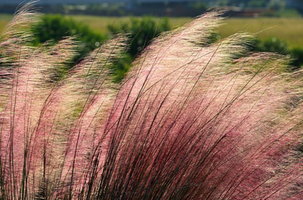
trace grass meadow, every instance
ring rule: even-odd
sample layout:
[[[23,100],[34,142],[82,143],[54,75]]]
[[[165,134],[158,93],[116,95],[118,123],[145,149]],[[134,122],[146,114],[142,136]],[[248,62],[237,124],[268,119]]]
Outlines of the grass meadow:
[[[11,20],[13,16],[11,15],[4,14],[0,14],[0,32],[2,32],[5,27],[10,20]]]
[[[232,18],[224,21],[224,25],[218,28],[218,31],[222,37],[226,37],[235,33],[240,32],[248,32],[252,34],[256,34],[256,37],[262,40],[269,38],[276,38],[286,41],[290,48],[297,47],[303,48],[303,36],[302,38],[303,30],[303,19],[299,18],[258,18],[242,19]]]
[[[218,27],[217,30],[220,34],[223,39],[235,33],[242,32],[248,32],[251,34],[255,34],[258,39],[264,40],[270,38],[276,38],[280,39],[284,41],[288,44],[291,49],[296,47],[301,48],[303,47],[303,19],[299,18],[235,18],[225,19],[222,26]],[[106,17],[94,16],[74,15],[70,15],[71,18],[82,23],[86,24],[94,31],[98,33],[106,34],[108,32],[107,27],[108,25],[117,24],[124,22],[129,22],[130,17]],[[170,25],[174,28],[179,27],[193,20],[192,18],[179,17],[181,18],[169,18]],[[2,14],[0,17],[0,33],[4,27],[12,17],[11,15],[6,15]],[[161,18],[157,19],[161,21]]]
[[[262,40],[270,38],[276,37],[287,42],[290,47],[303,47],[303,37],[301,37],[303,34],[303,19],[297,18],[285,19],[287,18],[261,18],[251,19],[235,18],[225,19],[223,26],[218,27],[218,31],[221,36],[225,38],[235,33],[240,32],[248,32],[252,34],[257,34],[256,37]],[[107,25],[112,24],[117,24],[120,22],[128,22],[130,17],[105,17],[83,16],[69,16],[78,21],[85,23],[95,31],[102,33],[107,33]],[[172,27],[179,27],[193,20],[192,18],[169,18],[169,21]]]

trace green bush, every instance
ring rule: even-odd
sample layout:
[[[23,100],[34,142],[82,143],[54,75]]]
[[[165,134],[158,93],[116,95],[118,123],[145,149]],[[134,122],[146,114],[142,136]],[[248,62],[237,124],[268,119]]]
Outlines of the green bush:
[[[132,18],[129,22],[123,23],[120,24],[116,26],[114,25],[109,25],[108,27],[110,34],[126,33],[130,35],[129,36],[131,40],[129,52],[132,57],[134,57],[139,53],[149,44],[152,39],[160,35],[162,32],[170,30],[168,19],[166,18],[158,20],[150,17],[143,17],[142,19]]]
[[[113,79],[113,82],[118,83],[120,83],[126,75],[128,71],[131,67],[131,62],[132,64],[133,58],[129,55],[131,54],[126,53],[112,65],[111,70],[112,75]]]
[[[34,44],[38,45],[47,41],[50,41],[51,45],[59,41],[63,38],[67,36],[76,36],[80,43],[78,51],[79,55],[73,60],[76,62],[83,59],[86,55],[100,45],[101,42],[105,40],[105,37],[90,30],[89,27],[85,25],[68,18],[66,18],[60,15],[43,15],[40,21],[37,25],[33,26],[32,30],[35,38],[34,40]]]
[[[282,54],[284,55],[289,54],[289,50],[287,45],[286,42],[283,41],[279,39],[275,38],[270,38],[262,41],[256,39],[254,42],[254,51],[263,52],[272,52]]]
[[[163,32],[170,30],[170,26],[167,18],[159,20],[149,17],[144,17],[140,19],[133,18],[128,22],[122,23],[118,25],[109,25],[108,28],[111,35],[115,35],[120,33],[124,33],[128,35],[130,39],[130,44],[129,49],[125,56],[118,61],[116,67],[111,69],[114,76],[114,82],[120,82],[124,77],[128,71],[134,58],[141,53],[144,48],[150,43],[152,39],[158,36]]]
[[[261,40],[255,39],[252,43],[252,50],[256,52],[270,52],[277,53],[290,56],[292,61],[289,64],[288,69],[293,71],[294,70],[300,69],[303,65],[303,49],[299,48],[290,49],[286,42],[279,39],[274,38],[269,38],[271,39]]]
[[[292,49],[290,53],[292,58],[293,58],[293,60],[291,64],[295,67],[292,68],[297,69],[298,69],[302,67],[303,65],[303,49],[297,48],[293,48],[295,49]]]

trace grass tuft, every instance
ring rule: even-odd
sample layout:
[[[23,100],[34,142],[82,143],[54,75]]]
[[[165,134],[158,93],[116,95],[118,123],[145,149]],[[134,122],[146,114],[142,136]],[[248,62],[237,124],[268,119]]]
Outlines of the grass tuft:
[[[123,35],[118,35],[93,52],[79,64],[70,69],[63,68],[74,57],[76,44],[72,38],[65,38],[55,46],[28,47],[29,36],[23,25],[36,20],[37,15],[31,11],[31,4],[27,4],[17,14],[2,36],[0,47],[2,57],[0,69],[0,199],[272,199],[302,199],[302,146],[303,114],[302,71],[288,73],[284,70],[288,61],[287,57],[271,53],[251,54],[249,50],[250,35],[238,33],[216,43],[209,42],[213,31],[222,20],[219,13],[211,12],[178,29],[160,36],[151,43],[136,60],[126,77],[121,84],[112,83],[111,68],[126,50],[128,39]]]

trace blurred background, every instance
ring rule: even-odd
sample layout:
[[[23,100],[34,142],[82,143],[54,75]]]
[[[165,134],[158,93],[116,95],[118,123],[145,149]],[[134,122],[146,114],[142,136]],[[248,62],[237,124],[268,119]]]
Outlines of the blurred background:
[[[251,42],[251,50],[256,52],[260,51],[275,52],[287,55],[292,59],[289,70],[295,70],[300,69],[303,65],[303,0],[164,0],[54,0],[41,0],[35,4],[38,11],[44,13],[41,17],[41,21],[31,28],[34,34],[33,45],[39,45],[46,41],[50,41],[54,43],[66,36],[76,36],[81,44],[78,50],[80,54],[73,60],[78,63],[86,55],[105,41],[117,33],[124,32],[128,33],[132,39],[129,51],[125,55],[120,61],[119,67],[112,70],[118,83],[127,71],[132,61],[154,37],[158,36],[161,32],[171,30],[193,20],[197,16],[209,10],[217,8],[226,10],[224,16],[227,18],[223,25],[214,32],[212,40],[214,42],[237,32],[248,32],[255,35],[256,39]],[[28,2],[20,0],[0,0],[0,33],[12,17],[18,5]]]

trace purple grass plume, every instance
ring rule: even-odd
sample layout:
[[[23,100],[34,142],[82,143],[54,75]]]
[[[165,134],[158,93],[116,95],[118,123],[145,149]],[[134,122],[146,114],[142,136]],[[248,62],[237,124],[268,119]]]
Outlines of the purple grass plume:
[[[288,73],[285,69],[289,60],[285,56],[269,53],[249,53],[251,35],[239,33],[215,43],[209,43],[213,31],[223,20],[218,12],[209,12],[178,29],[163,34],[152,42],[134,62],[132,68],[121,85],[113,83],[110,69],[126,50],[128,38],[121,34],[98,48],[66,74],[60,76],[60,71],[76,54],[77,43],[75,38],[66,38],[54,46],[46,44],[39,47],[30,47],[31,35],[28,28],[39,19],[31,4],[27,4],[17,12],[15,17],[2,34],[0,44],[0,199],[175,199],[217,199],[303,199],[303,80],[302,71]]]

